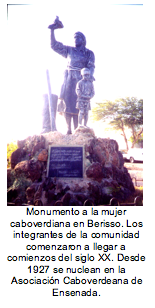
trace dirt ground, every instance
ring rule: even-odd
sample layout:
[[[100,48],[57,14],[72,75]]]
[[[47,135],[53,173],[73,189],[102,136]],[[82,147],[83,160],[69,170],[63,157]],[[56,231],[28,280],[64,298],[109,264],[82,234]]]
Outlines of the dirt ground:
[[[128,170],[129,174],[130,173],[132,180],[134,184],[134,185],[138,187],[143,186],[143,163],[131,163],[125,162],[124,165]]]

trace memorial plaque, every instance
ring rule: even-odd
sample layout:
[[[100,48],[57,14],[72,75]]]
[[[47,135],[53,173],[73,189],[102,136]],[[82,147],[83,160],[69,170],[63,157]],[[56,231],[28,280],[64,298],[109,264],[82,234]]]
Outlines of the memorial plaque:
[[[48,163],[47,174],[48,177],[75,178],[82,178],[83,176],[83,147],[75,146],[51,146],[49,149]]]

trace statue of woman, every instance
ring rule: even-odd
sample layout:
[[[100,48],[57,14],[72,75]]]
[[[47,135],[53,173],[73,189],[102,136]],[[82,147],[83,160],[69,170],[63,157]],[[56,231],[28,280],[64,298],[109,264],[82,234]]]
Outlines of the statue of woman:
[[[95,65],[94,66],[95,61],[95,57],[93,52],[86,48],[86,39],[82,32],[76,32],[74,35],[75,47],[67,46],[57,41],[56,41],[55,37],[54,30],[61,28],[63,28],[63,25],[59,18],[57,17],[53,24],[48,27],[51,31],[51,48],[56,52],[64,57],[68,59],[67,69],[64,75],[64,82],[61,88],[61,92],[59,98],[59,99],[64,101],[65,105],[65,117],[67,125],[67,134],[71,134],[71,120],[73,117],[74,129],[76,129],[78,125],[78,114],[79,110],[76,107],[77,100],[76,87],[78,81],[82,79],[81,73],[81,69],[86,68],[90,69],[90,77],[93,82],[94,78],[93,76]]]

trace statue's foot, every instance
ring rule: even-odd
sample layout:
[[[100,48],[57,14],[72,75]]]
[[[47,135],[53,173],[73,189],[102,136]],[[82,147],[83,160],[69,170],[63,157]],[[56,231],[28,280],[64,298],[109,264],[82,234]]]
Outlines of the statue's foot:
[[[72,134],[71,130],[68,130],[67,133],[67,135]]]

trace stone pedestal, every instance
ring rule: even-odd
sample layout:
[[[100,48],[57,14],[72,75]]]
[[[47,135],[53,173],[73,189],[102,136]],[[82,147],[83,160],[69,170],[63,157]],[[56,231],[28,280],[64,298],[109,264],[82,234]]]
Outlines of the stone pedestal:
[[[16,185],[18,186],[19,198],[20,192],[19,185],[17,185],[21,175],[25,177],[25,187],[26,188],[21,187],[22,194],[25,188],[25,194],[23,200],[32,204],[49,205],[56,206],[60,205],[67,206],[82,206],[86,204],[101,205],[109,204],[109,202],[112,197],[116,197],[118,200],[122,201],[129,197],[134,191],[134,187],[130,176],[124,165],[123,155],[119,151],[117,141],[110,139],[96,137],[93,130],[89,128],[82,127],[77,129],[73,135],[64,135],[56,131],[47,133],[37,136],[30,137],[20,143],[22,146],[23,153],[26,153],[22,161],[18,162],[12,171],[14,174],[16,182],[11,184],[16,190]],[[47,178],[47,163],[49,146],[84,146],[84,173],[83,178]],[[31,181],[31,185],[26,187],[29,179]],[[22,186],[23,184],[23,177],[22,179]]]

